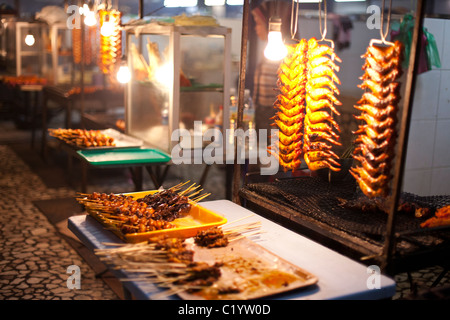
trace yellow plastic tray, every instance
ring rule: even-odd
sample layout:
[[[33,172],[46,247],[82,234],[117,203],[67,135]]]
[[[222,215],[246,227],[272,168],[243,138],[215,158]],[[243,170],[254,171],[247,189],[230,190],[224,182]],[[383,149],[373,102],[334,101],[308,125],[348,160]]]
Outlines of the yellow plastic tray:
[[[137,243],[147,241],[151,238],[159,236],[163,236],[182,238],[187,238],[195,236],[198,231],[208,229],[215,226],[219,226],[226,223],[227,219],[220,215],[210,210],[203,207],[197,203],[191,201],[191,209],[185,217],[179,218],[171,222],[177,226],[176,228],[153,231],[141,233],[132,233],[124,234],[118,230],[112,228],[111,231],[113,232],[124,241],[128,243]],[[145,195],[157,192],[157,190],[146,191],[133,193],[126,193],[126,195],[131,196],[136,199],[144,197]],[[89,214],[104,225],[106,226],[110,226],[103,221],[99,215],[99,214],[94,211],[87,210]]]

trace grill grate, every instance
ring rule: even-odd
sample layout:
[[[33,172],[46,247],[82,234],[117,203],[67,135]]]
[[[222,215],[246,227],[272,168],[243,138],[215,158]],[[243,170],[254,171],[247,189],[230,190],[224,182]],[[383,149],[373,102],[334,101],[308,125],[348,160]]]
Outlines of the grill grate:
[[[381,210],[371,211],[354,210],[341,206],[341,199],[352,201],[365,197],[357,187],[353,179],[344,179],[330,183],[319,177],[297,177],[299,178],[278,180],[274,182],[249,184],[245,187],[248,191],[253,192],[278,205],[290,208],[300,217],[303,215],[364,240],[379,244],[383,241],[386,230],[387,214]],[[433,236],[425,235],[419,224],[431,216],[420,218],[414,217],[414,211],[408,213],[401,211],[396,214],[395,229],[397,233],[412,235],[416,229],[421,231],[419,236],[414,236],[414,242],[419,242],[419,244],[425,246],[436,242],[436,234],[440,237],[440,233],[433,232]],[[421,206],[430,208],[433,213],[438,208],[450,204],[450,196],[432,196],[422,197],[409,193],[402,193],[400,199],[406,202],[414,203]],[[441,238],[448,240],[448,232],[443,234]]]

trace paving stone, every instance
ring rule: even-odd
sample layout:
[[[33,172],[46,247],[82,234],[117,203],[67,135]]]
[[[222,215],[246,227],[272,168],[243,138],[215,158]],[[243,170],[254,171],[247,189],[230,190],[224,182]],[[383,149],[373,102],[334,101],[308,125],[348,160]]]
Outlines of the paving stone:
[[[94,272],[78,254],[61,236],[57,230],[39,210],[33,205],[32,201],[39,200],[73,196],[76,192],[70,188],[48,189],[42,182],[9,147],[0,144],[0,208],[2,212],[0,219],[0,299],[16,300],[20,299],[31,300],[69,300],[73,299],[86,300],[105,300],[118,299],[117,295],[109,288],[103,280],[96,278]],[[83,283],[86,289],[79,293],[68,289],[66,281],[69,276],[66,272],[68,265],[76,264],[80,266],[86,279]]]

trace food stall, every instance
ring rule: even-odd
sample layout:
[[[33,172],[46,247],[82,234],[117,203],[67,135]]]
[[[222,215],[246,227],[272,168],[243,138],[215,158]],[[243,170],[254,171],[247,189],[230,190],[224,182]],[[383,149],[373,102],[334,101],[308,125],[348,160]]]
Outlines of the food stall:
[[[339,127],[334,119],[339,116],[338,65],[340,61],[320,19],[327,17],[325,0],[325,14],[319,8],[321,39],[295,39],[280,67],[278,86],[280,93],[274,105],[278,112],[273,124],[279,129],[275,147],[270,151],[278,160],[282,170],[296,172],[305,170],[310,174],[279,179],[270,182],[241,184],[241,164],[234,162],[234,202],[224,200],[199,202],[207,197],[196,183],[186,182],[165,189],[123,194],[83,193],[76,199],[85,206],[88,215],[69,218],[69,229],[123,278],[126,292],[138,299],[251,299],[264,298],[295,299],[390,299],[396,285],[391,277],[397,273],[432,264],[449,265],[448,213],[445,209],[450,203],[448,196],[420,197],[400,191],[401,187],[408,133],[423,19],[423,1],[417,1],[416,16],[404,83],[400,83],[402,43],[387,40],[388,24],[380,29],[380,38],[369,40],[363,63],[362,96],[355,111],[357,119],[361,121],[349,159],[342,159],[332,151],[334,145],[338,145]],[[126,123],[129,134],[143,135],[143,131],[163,125],[168,127],[167,134],[144,134],[149,143],[164,143],[169,140],[168,133],[187,124],[181,118],[183,95],[184,67],[176,57],[177,47],[181,48],[181,35],[194,35],[185,30],[164,26],[130,26],[127,55],[128,63],[143,78],[128,83]],[[157,86],[149,80],[149,64],[161,54],[156,43],[168,43],[172,80],[168,96],[155,94]],[[242,46],[237,128],[242,128],[245,72],[247,49]],[[247,42],[248,1],[244,1],[242,44]],[[141,92],[152,92],[151,117],[142,118],[149,111],[141,106],[148,101]],[[150,40],[145,45],[141,35],[169,36],[168,40]],[[226,83],[219,90],[226,111]],[[164,124],[163,111],[168,105],[168,121]],[[143,61],[142,54],[144,46],[150,59]],[[377,284],[369,284],[374,275]],[[161,147],[170,152],[169,144]],[[199,112],[199,119],[206,117]]]
[[[319,100],[313,102],[306,94],[306,104],[305,133],[303,149],[307,166],[313,172],[312,176],[283,179],[269,183],[250,183],[238,191],[248,208],[327,245],[357,260],[382,266],[384,272],[394,274],[436,264],[448,265],[449,251],[448,228],[445,224],[446,208],[449,204],[449,197],[444,195],[422,197],[402,191],[402,181],[415,83],[419,58],[420,39],[423,25],[423,4],[419,1],[415,12],[416,16],[411,43],[405,44],[409,46],[409,63],[404,71],[405,77],[400,80],[401,68],[397,73],[394,66],[399,61],[392,54],[397,42],[386,41],[389,25],[383,29],[383,15],[379,39],[372,39],[364,56],[362,84],[358,86],[364,90],[355,108],[355,117],[360,121],[349,160],[337,157],[330,150],[337,136],[328,126],[324,130],[316,124],[327,122],[334,126],[332,117],[338,117],[336,112],[325,114],[321,121],[315,121],[313,113]],[[339,105],[335,94],[328,94],[327,100],[336,101],[330,109]],[[329,142],[323,150],[315,147],[321,142]],[[279,127],[283,134],[288,126],[282,123]],[[388,115],[390,107],[401,111]],[[391,15],[391,10],[383,7],[381,11]],[[323,136],[323,131],[329,134],[322,140],[315,137]],[[280,138],[280,149],[287,147]],[[379,55],[374,48],[383,48]],[[389,15],[385,23],[389,24]]]

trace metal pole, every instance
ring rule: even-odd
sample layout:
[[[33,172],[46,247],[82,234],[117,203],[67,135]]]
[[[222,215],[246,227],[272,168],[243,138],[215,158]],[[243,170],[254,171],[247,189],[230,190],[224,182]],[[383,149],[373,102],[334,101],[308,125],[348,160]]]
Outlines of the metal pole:
[[[84,19],[83,17],[83,21],[81,24],[81,64],[80,85],[80,100],[81,116],[84,116],[84,111],[85,89],[85,84],[84,80],[85,72],[85,51],[84,53],[85,47],[85,33],[86,27],[84,23]]]
[[[392,191],[384,245],[383,252],[381,269],[388,272],[392,270],[392,262],[395,251],[395,221],[404,172],[404,166],[406,155],[412,108],[416,82],[417,72],[419,61],[419,52],[421,44],[421,40],[423,32],[424,4],[424,0],[418,0],[417,3],[414,29],[411,46],[409,65],[407,75],[404,97],[404,103],[399,133],[399,137],[397,149],[396,161],[394,167],[394,174]]]
[[[143,0],[139,0],[139,7],[138,11],[139,9],[138,16],[139,14],[139,19],[143,19],[144,15],[144,2]]]
[[[240,69],[239,78],[238,107],[237,114],[237,118],[236,129],[242,129],[243,115],[244,97],[247,54],[248,29],[249,11],[249,0],[245,0],[243,7],[242,29],[241,46]],[[235,144],[234,149],[234,161],[233,184],[233,202],[240,204],[239,194],[239,190],[241,186],[241,165],[237,161],[237,140],[235,136],[234,141]]]

